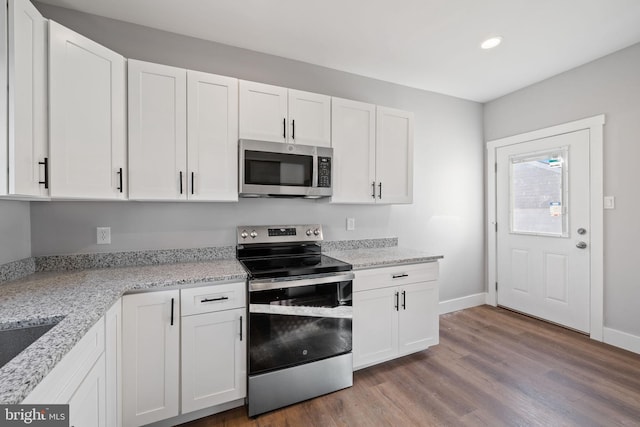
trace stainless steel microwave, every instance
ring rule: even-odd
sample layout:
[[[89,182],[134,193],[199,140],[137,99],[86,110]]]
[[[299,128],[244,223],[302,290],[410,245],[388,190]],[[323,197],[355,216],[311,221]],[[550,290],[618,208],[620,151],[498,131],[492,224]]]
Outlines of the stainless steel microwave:
[[[332,148],[303,145],[241,139],[239,143],[239,196],[244,197],[296,197],[315,198],[328,197],[332,195]]]

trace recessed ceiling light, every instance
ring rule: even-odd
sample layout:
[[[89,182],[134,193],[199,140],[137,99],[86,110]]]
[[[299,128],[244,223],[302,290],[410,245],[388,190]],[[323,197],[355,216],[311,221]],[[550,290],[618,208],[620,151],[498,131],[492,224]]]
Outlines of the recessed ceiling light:
[[[496,47],[501,44],[502,40],[502,36],[497,36],[489,38],[482,42],[481,47],[483,49],[491,49]]]

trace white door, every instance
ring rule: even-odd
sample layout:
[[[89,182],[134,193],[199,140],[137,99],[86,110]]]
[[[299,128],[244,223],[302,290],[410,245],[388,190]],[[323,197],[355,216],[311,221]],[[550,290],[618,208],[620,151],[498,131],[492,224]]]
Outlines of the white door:
[[[279,142],[287,142],[287,88],[240,80],[239,85],[239,138]]]
[[[375,199],[375,133],[376,105],[337,98],[332,98],[332,129],[331,144],[334,151],[333,162],[333,193],[331,201],[335,203],[374,203]]]
[[[144,425],[178,415],[180,386],[179,380],[180,330],[180,307],[179,290],[170,290],[126,295],[122,298],[122,333],[123,426],[128,427]]]
[[[246,397],[246,325],[245,308],[238,309],[187,316],[182,318],[182,414]]]
[[[412,203],[413,197],[413,137],[414,117],[413,113],[384,107],[377,106],[376,133],[376,163],[377,191],[376,195],[378,203]]]
[[[121,184],[124,180],[122,174],[126,172],[126,146],[125,61],[124,57],[89,39],[50,20],[49,24],[50,94],[50,175],[51,180],[50,193],[52,197],[61,198],[105,199],[126,199],[126,192]]]
[[[186,129],[186,94],[187,86],[185,69],[134,60],[128,60],[129,144],[129,198],[139,200],[185,200],[187,196],[186,144],[187,140]]]
[[[589,129],[568,133],[496,148],[497,283],[497,303],[503,306],[584,332],[590,331],[590,234],[589,161]]]
[[[46,182],[44,162],[48,155],[47,100],[47,21],[28,0],[10,0],[8,21],[9,37],[8,52],[9,104],[9,144],[8,148],[9,164],[9,195],[48,196],[49,192],[40,182]]]
[[[294,143],[327,147],[331,147],[331,97],[319,94],[289,89],[288,92],[288,125],[289,123],[288,141]]]
[[[188,70],[187,75],[187,136],[188,199],[207,201],[238,201],[238,80],[233,78]]]

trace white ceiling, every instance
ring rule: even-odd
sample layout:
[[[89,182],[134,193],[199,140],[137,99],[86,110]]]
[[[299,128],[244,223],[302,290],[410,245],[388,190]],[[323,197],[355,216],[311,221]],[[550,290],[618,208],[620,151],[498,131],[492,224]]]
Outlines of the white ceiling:
[[[481,102],[485,102],[636,43],[640,41],[640,0],[305,0],[41,0],[50,4],[310,63],[374,78]],[[484,51],[478,47],[482,40],[493,35],[504,36],[503,44],[494,50]]]

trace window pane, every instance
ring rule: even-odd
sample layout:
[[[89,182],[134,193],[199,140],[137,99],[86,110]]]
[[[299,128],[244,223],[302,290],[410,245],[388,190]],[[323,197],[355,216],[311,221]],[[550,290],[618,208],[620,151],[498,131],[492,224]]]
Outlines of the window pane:
[[[510,157],[511,233],[522,233],[541,234],[553,236],[566,236],[567,209],[565,196],[568,148],[564,147],[551,152],[539,153]]]

